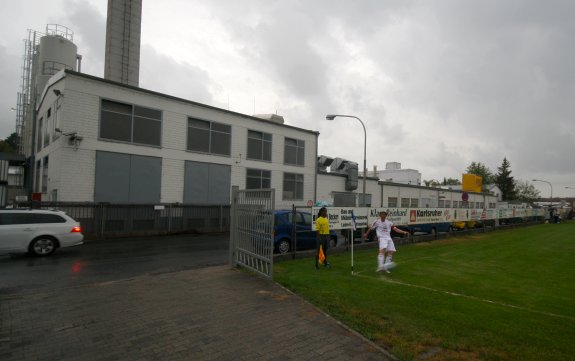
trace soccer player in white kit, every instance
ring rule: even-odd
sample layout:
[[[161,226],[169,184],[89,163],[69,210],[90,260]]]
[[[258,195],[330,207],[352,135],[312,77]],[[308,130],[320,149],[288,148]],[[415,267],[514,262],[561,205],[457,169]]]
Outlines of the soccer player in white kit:
[[[382,210],[379,214],[380,218],[374,222],[364,235],[364,238],[367,237],[368,233],[375,228],[379,242],[378,266],[376,272],[383,271],[390,273],[388,268],[392,263],[393,256],[396,251],[391,235],[391,230],[404,234],[408,234],[409,232],[404,231],[394,226],[392,222],[386,219],[388,213]]]

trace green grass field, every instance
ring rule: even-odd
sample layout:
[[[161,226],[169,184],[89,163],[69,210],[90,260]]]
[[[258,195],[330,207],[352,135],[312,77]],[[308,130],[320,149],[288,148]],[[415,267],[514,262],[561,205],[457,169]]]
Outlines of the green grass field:
[[[329,314],[388,350],[402,360],[546,360],[575,360],[575,222],[565,222],[561,224],[547,224],[469,235],[431,242],[400,246],[394,260],[397,264],[391,275],[375,273],[377,248],[355,252],[355,275],[351,274],[351,253],[342,253],[329,256],[332,268],[315,271],[313,259],[302,259],[274,264],[274,277],[276,281],[308,300]]]

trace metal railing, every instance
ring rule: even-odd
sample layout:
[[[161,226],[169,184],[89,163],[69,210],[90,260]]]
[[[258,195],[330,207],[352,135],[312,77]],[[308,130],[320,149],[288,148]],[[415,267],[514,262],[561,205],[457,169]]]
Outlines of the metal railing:
[[[18,207],[28,207],[42,209],[57,209],[65,212],[81,224],[86,239],[93,240],[120,237],[144,235],[153,235],[183,233],[209,233],[228,232],[230,225],[230,205],[206,205],[174,204],[144,204],[140,205],[128,204],[85,203],[43,202],[41,203],[33,203],[19,204]]]

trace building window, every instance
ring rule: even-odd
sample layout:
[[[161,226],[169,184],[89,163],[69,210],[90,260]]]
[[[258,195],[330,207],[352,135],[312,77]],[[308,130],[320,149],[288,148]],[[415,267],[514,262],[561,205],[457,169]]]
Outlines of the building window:
[[[267,161],[271,161],[272,135],[267,133],[260,132],[248,130],[248,143],[247,158],[251,159]]]
[[[60,110],[61,106],[60,104],[56,104],[54,112],[54,118],[53,141],[57,140],[60,136],[60,133],[55,131],[56,128],[60,128],[60,123],[62,115]]]
[[[213,122],[196,119],[190,117],[188,120],[188,131],[187,150],[222,155],[231,155],[231,126],[229,125]]]
[[[51,108],[49,108],[46,115],[45,127],[44,136],[44,147],[48,146],[50,143],[51,134],[53,129],[53,127],[51,115]]]
[[[38,152],[42,149],[43,131],[43,118],[40,118],[38,121],[37,135],[36,140],[37,140],[37,144],[36,151]]]
[[[24,185],[24,167],[20,166],[9,166],[8,169],[8,186],[17,187],[23,187]]]
[[[161,146],[162,111],[159,110],[107,100],[102,100],[101,107],[100,138],[147,145],[157,146]]]
[[[392,208],[396,208],[398,206],[397,203],[397,197],[388,197],[388,207]]]
[[[305,142],[302,140],[293,139],[289,138],[285,138],[284,153],[284,163],[288,165],[304,166],[305,148]]]
[[[285,173],[284,172],[283,191],[283,200],[303,200],[303,196],[304,178],[303,174]]]
[[[47,193],[48,177],[48,165],[49,159],[47,155],[43,160],[42,182],[41,192],[45,194]]]
[[[410,201],[410,206],[411,208],[415,208],[419,207],[419,200],[415,198],[411,198]]]
[[[247,169],[246,176],[246,189],[267,189],[271,188],[271,171],[267,170],[251,169]]]
[[[443,200],[438,200],[438,208],[444,208],[445,206],[445,201]]]
[[[408,198],[401,198],[401,207],[404,208],[408,208],[410,204],[410,199]]]
[[[451,202],[450,200],[446,200],[445,203],[445,208],[451,208]]]
[[[41,188],[40,180],[41,182],[41,160],[37,160],[39,161],[36,161],[35,184],[35,188],[34,186],[35,192],[39,192]]]

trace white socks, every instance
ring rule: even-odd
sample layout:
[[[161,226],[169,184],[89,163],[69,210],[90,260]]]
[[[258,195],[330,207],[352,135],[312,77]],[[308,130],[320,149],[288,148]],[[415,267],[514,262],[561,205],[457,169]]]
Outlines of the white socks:
[[[386,265],[387,263],[391,263],[392,261],[392,257],[393,257],[392,255],[388,255],[385,261]]]
[[[384,255],[380,254],[378,256],[378,267],[383,267],[384,263]]]

